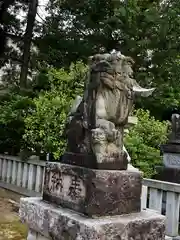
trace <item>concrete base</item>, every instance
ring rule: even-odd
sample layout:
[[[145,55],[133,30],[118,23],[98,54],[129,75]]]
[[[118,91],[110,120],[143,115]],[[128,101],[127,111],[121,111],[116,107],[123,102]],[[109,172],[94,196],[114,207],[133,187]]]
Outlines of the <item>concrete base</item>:
[[[20,204],[20,217],[23,222],[26,222],[31,230],[28,237],[28,240],[52,239],[57,240],[140,240],[138,239],[147,240],[165,240],[165,218],[153,211],[143,211],[139,213],[135,213],[110,217],[102,217],[94,219],[86,217],[77,213],[77,212],[67,209],[59,207],[54,206],[50,204],[44,202],[39,198],[22,198]]]

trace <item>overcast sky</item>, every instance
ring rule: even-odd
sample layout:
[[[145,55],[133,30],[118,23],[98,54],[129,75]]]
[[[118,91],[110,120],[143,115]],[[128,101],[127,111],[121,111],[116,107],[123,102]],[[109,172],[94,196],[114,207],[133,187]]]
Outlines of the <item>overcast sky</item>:
[[[44,20],[47,14],[45,10],[46,7],[49,0],[39,0],[39,2],[37,12],[36,19],[38,22],[42,22],[42,18]],[[27,16],[27,12],[22,11],[20,10],[19,16],[16,16],[20,19],[28,17]]]
[[[44,20],[47,14],[45,10],[45,8],[49,0],[39,0],[38,13],[36,17],[37,21],[41,22],[43,18]]]
[[[39,22],[43,22],[41,21],[45,20],[45,18],[47,14],[45,10],[47,4],[49,0],[39,0],[38,12],[37,16],[36,14],[36,20]],[[23,19],[21,18],[24,17],[22,18],[27,17],[27,11],[26,13],[22,11],[20,11],[19,15],[19,19]],[[3,69],[9,66],[7,63],[5,67],[4,65],[4,68],[1,68],[0,71],[0,80],[1,82],[1,77],[3,73]],[[27,26],[24,26],[24,31],[26,27]],[[10,45],[13,43],[9,42]],[[15,45],[14,46],[16,49]]]

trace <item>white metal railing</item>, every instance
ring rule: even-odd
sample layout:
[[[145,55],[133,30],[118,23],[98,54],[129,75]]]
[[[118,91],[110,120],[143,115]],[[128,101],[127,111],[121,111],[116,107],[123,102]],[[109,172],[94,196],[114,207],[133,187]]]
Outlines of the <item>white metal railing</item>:
[[[23,195],[30,196],[36,196],[41,195],[43,186],[44,173],[45,165],[46,161],[34,160],[28,160],[24,162],[23,162],[17,157],[4,155],[0,155],[0,187],[3,187],[13,191],[18,192]]]
[[[179,234],[179,223],[180,201],[180,184],[173,183],[160,181],[151,179],[143,179],[142,196],[142,208],[149,208],[157,211],[162,214],[163,213],[166,217],[166,235],[172,237],[177,237]]]

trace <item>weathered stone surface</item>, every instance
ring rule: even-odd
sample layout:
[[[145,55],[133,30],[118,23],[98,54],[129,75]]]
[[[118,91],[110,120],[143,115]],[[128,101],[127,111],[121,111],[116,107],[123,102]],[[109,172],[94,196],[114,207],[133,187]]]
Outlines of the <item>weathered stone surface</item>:
[[[27,240],[50,240],[50,238],[45,237],[39,233],[31,229],[29,229],[28,233]]]
[[[142,177],[140,172],[130,171],[101,170],[94,170],[77,166],[58,163],[48,163],[46,169],[43,196],[44,200],[72,209],[91,216],[117,215],[140,211],[140,206],[141,184]]]
[[[157,173],[154,177],[155,179],[163,181],[176,183],[180,183],[180,169],[173,168],[169,168],[162,166],[158,166],[156,167]]]
[[[30,229],[28,233],[27,240],[37,240],[37,232],[34,231]]]
[[[167,143],[169,144],[164,144],[160,146],[161,152],[164,153],[180,153],[180,144],[175,144]]]
[[[165,240],[165,218],[153,211],[143,211],[139,213],[135,213],[126,215],[100,218],[94,219],[88,218],[73,211],[59,207],[56,207],[50,204],[44,202],[38,198],[22,198],[20,205],[20,217],[23,222],[26,222],[31,229],[49,239],[64,240],[132,240]]]
[[[165,167],[170,168],[168,167],[173,168],[180,169],[180,154],[178,153],[164,153],[163,156],[163,162],[165,166]]]
[[[175,144],[180,144],[180,115],[178,114],[172,114],[171,120],[172,130],[172,131],[169,137],[169,142]]]
[[[109,170],[126,170],[127,168],[128,161],[125,153],[124,152],[119,154],[115,157],[111,156],[112,157],[106,156],[108,155],[100,154],[99,157],[101,158],[101,162],[100,159],[97,161],[96,162],[96,158],[94,155],[86,154],[74,153],[66,152],[61,158],[61,163],[72,165],[76,165],[82,167],[94,169]],[[105,149],[102,150],[105,152]]]

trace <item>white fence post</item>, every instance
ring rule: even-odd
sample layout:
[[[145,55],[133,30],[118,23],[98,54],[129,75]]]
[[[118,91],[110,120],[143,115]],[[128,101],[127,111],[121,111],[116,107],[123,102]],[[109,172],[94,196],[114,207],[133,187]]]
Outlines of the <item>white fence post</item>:
[[[154,188],[150,188],[150,192],[149,207],[151,209],[153,209],[159,212],[160,213],[161,213],[162,207],[162,198],[163,192],[160,190]]]
[[[149,208],[158,211],[160,214],[162,210],[166,211],[165,212],[166,218],[166,235],[170,237],[177,237],[179,233],[179,222],[180,202],[180,184],[173,183],[160,181],[151,179],[143,179],[143,185],[147,187],[149,190],[149,196],[147,193],[147,199],[142,198],[142,201],[146,201],[149,197]],[[163,209],[163,205],[164,202],[165,204],[165,209]],[[163,196],[163,192],[167,194]],[[142,206],[144,204],[146,204],[142,202]]]
[[[28,177],[28,189],[30,190],[34,190],[35,182],[35,169],[33,164],[30,164],[29,168]]]
[[[21,187],[22,181],[22,162],[18,162],[18,166],[17,175],[17,186]]]
[[[4,159],[0,158],[0,181],[2,178],[2,172],[3,160]]]
[[[6,182],[7,166],[7,162],[6,158],[3,159],[2,168],[2,181]]]
[[[147,198],[148,190],[147,186],[144,186],[143,184],[142,188],[141,201],[141,210],[148,208],[147,207]]]
[[[37,166],[36,177],[35,191],[39,192],[43,191],[42,190],[43,176],[44,168],[40,167],[42,166]]]
[[[14,191],[26,196],[41,196],[42,194],[43,185],[44,181],[44,174],[46,161],[42,161],[34,159],[35,160],[27,160],[26,162],[22,162],[18,157],[4,155],[0,155],[0,187],[6,188],[12,191]]]
[[[28,180],[28,165],[25,161],[23,171],[22,183],[22,187],[27,188]]]
[[[178,235],[179,225],[179,216],[180,198],[180,194],[172,192],[167,192],[166,212],[166,231],[167,235],[175,237]]]
[[[18,161],[17,163],[14,159],[13,161],[12,172],[12,184],[14,184],[14,186],[17,182],[17,167]]]
[[[7,167],[7,183],[10,183],[12,178],[12,160],[8,160]]]

